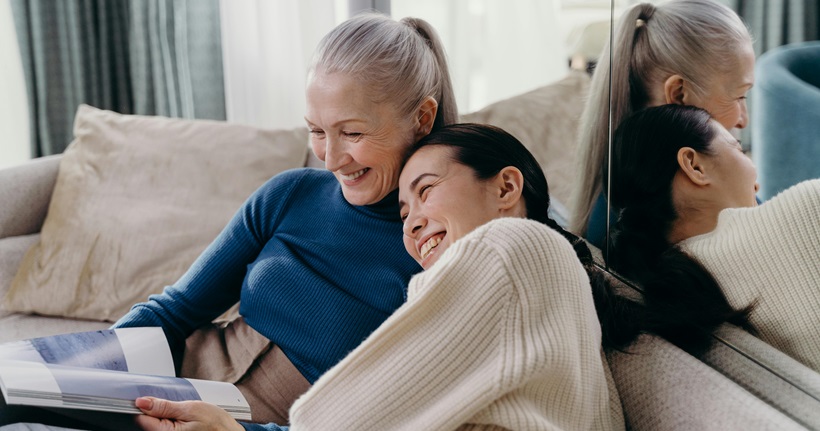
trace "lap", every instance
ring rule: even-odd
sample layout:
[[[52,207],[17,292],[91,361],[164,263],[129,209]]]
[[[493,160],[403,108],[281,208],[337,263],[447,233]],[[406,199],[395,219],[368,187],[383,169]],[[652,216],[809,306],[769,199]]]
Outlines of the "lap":
[[[283,425],[289,423],[288,412],[295,400],[310,388],[310,384],[290,361],[281,349],[253,329],[240,317],[226,324],[207,326],[199,329],[187,339],[180,373],[182,377],[231,382],[236,385],[243,394],[251,407],[253,422],[267,423],[271,422]]]

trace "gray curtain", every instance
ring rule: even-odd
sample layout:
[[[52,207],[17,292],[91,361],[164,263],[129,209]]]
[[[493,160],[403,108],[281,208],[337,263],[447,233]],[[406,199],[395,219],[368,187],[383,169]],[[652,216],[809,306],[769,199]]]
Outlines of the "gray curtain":
[[[72,139],[73,119],[78,105],[82,103],[126,114],[158,115],[175,117],[225,120],[225,110],[218,0],[11,0],[26,79],[31,122],[32,157],[61,153]]]
[[[778,46],[805,41],[816,40],[820,39],[820,7],[817,0],[729,0],[729,4],[745,21],[750,27],[755,40],[754,46],[756,56]]]

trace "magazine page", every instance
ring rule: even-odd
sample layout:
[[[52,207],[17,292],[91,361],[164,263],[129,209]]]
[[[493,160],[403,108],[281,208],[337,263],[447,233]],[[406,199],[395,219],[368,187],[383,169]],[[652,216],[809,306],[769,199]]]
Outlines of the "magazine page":
[[[0,360],[19,360],[78,367],[93,368],[162,376],[175,376],[173,360],[164,332],[158,327],[142,327],[140,328],[125,328],[63,334],[0,344]]]
[[[250,420],[250,408],[245,399],[236,387],[229,383],[130,373],[105,369],[82,368],[31,361],[0,360],[0,388],[8,404],[44,406],[136,414],[141,412],[134,406],[134,399],[143,396],[151,396],[175,401],[200,400],[220,406],[239,420]]]

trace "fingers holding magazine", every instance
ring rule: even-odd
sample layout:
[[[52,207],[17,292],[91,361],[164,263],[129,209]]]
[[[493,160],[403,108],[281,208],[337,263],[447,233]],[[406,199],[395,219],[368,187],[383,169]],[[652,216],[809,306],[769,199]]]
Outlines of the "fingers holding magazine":
[[[212,404],[201,401],[187,401],[177,402],[151,397],[141,397],[136,400],[136,406],[145,414],[135,418],[137,423],[145,431],[212,431],[229,430],[244,431],[243,427],[225,410]]]

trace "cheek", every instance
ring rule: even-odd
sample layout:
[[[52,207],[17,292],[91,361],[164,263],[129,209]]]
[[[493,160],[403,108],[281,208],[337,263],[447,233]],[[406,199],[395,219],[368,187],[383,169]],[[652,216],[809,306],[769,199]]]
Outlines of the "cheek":
[[[713,117],[716,120],[728,130],[730,130],[737,127],[741,112],[740,105],[736,100],[731,102],[717,105],[711,110],[707,109]]]
[[[310,143],[312,151],[316,157],[320,160],[324,162],[326,154],[326,149],[324,143],[318,141],[314,139],[311,139]]]
[[[415,245],[413,240],[407,236],[405,236],[407,235],[403,236],[403,241],[406,252],[417,261],[419,260],[417,255],[416,254]]]

